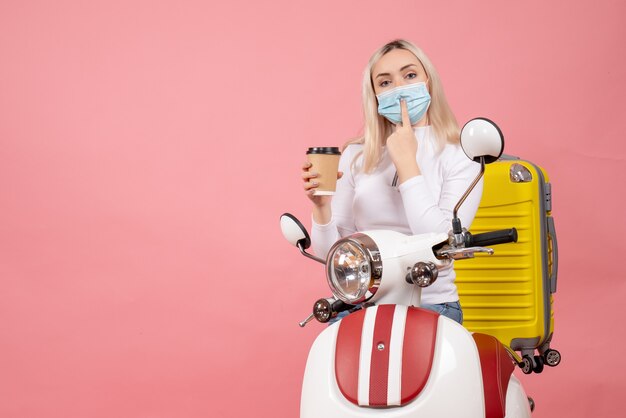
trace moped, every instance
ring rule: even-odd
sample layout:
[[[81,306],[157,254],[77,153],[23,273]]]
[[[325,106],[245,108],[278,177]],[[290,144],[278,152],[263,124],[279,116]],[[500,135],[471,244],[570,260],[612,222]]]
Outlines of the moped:
[[[491,335],[472,333],[456,322],[432,311],[420,308],[421,289],[433,284],[441,269],[448,268],[453,262],[471,258],[477,253],[493,254],[493,245],[518,241],[516,228],[471,235],[463,226],[456,212],[484,173],[485,165],[498,159],[505,145],[500,129],[488,119],[476,118],[467,123],[461,131],[461,145],[467,157],[481,164],[481,171],[454,208],[451,232],[422,234],[410,236],[387,230],[365,231],[341,238],[331,248],[325,260],[307,252],[311,242],[308,232],[292,214],[281,215],[281,227],[284,237],[305,256],[325,265],[328,284],[333,296],[315,301],[312,314],[299,325],[304,326],[313,319],[325,324],[347,309],[353,313],[323,329],[311,347],[306,366],[302,390],[300,418],[425,417],[500,417],[515,418],[530,417],[533,403],[512,371],[518,363],[513,352]]]

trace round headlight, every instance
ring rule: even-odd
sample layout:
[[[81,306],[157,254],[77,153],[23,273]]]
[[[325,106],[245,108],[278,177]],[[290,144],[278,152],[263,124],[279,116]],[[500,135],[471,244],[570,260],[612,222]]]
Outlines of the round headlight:
[[[336,242],[329,252],[326,264],[327,268],[327,278],[329,286],[334,296],[346,303],[354,305],[370,299],[376,292],[380,284],[380,279],[382,275],[382,266],[378,249],[374,242],[369,236],[362,234],[355,234]]]

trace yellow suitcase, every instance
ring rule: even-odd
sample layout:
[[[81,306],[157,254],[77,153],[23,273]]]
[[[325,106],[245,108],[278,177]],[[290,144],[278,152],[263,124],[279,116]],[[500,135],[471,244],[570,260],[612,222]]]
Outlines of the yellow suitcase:
[[[554,327],[553,295],[556,291],[558,263],[558,250],[552,210],[551,187],[546,174],[541,168],[529,162],[509,157],[505,158],[486,166],[483,195],[480,206],[470,231],[474,234],[515,227],[518,232],[518,242],[494,246],[495,253],[490,255],[477,254],[476,258],[455,263],[456,280],[464,316],[464,326],[471,331],[493,335],[512,350],[520,352],[521,356],[512,351],[524,373],[541,373],[544,365],[555,366],[560,363],[561,356],[558,351],[550,348]]]

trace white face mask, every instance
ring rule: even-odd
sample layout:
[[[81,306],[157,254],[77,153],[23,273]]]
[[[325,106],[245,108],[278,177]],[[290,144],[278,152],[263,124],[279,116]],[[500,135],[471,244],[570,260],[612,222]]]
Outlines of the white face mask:
[[[412,125],[420,121],[426,113],[430,103],[431,99],[425,82],[419,82],[398,87],[377,95],[378,103],[378,113],[393,123],[399,124],[402,120],[402,114],[401,110],[400,99],[405,99],[410,119]]]

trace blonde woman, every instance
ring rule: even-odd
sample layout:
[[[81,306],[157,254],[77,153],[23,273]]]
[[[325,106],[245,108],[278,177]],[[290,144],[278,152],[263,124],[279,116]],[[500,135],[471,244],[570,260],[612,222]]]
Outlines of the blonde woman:
[[[459,126],[446,100],[438,74],[427,56],[413,44],[404,40],[395,40],[378,49],[370,59],[364,73],[362,90],[365,125],[363,137],[349,142],[343,151],[340,162],[336,194],[332,196],[315,196],[317,173],[309,170],[310,164],[303,164],[304,189],[313,204],[312,241],[314,252],[324,258],[331,247],[339,238],[361,231],[380,229],[392,230],[409,235],[432,232],[446,232],[450,231],[453,208],[477,174],[480,167],[465,156],[459,144]],[[422,307],[434,310],[461,323],[463,318],[456,287],[454,269],[441,271],[436,282],[422,291]],[[482,181],[476,187],[459,210],[459,216],[464,226],[469,228],[477,210],[482,193]]]

